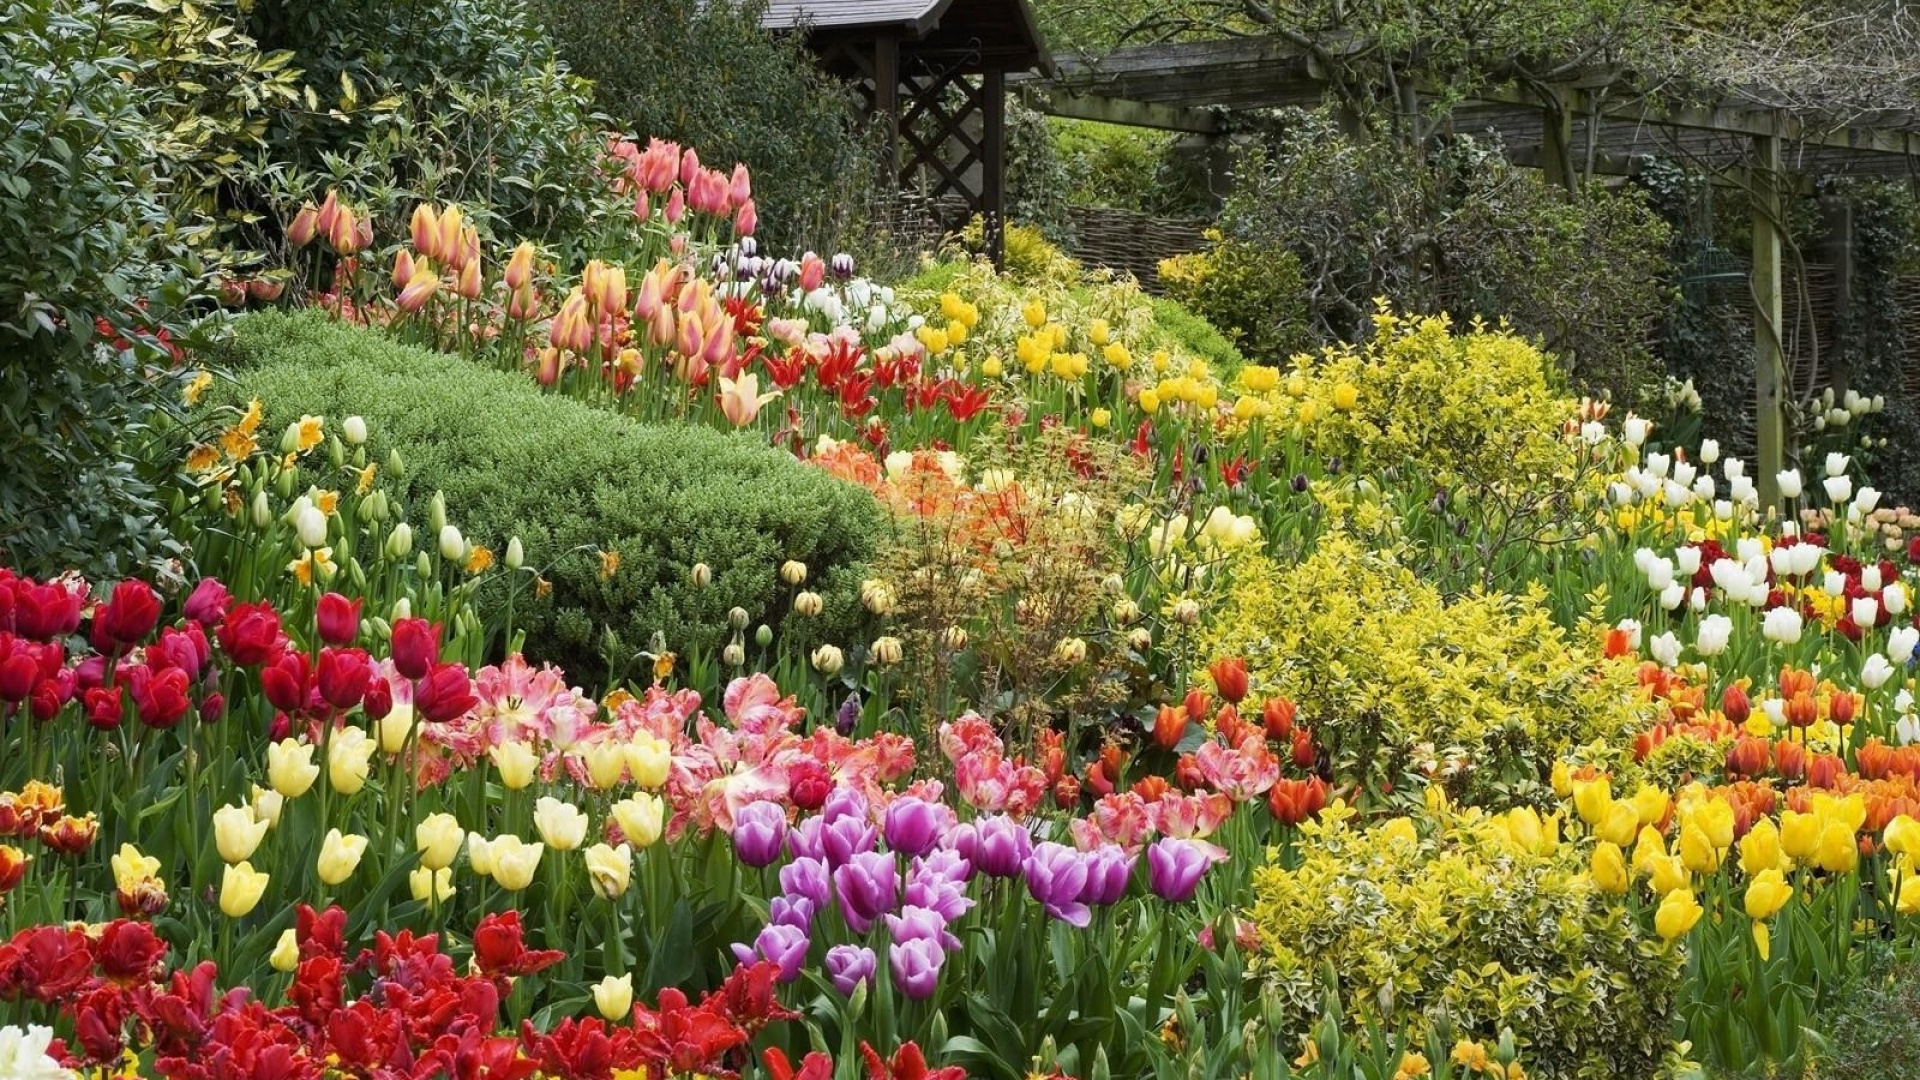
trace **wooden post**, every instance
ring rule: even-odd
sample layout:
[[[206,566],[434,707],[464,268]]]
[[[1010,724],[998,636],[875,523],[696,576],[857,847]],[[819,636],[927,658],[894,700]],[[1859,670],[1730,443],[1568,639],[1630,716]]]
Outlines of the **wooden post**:
[[[1005,133],[1006,95],[1004,73],[999,67],[990,67],[983,73],[981,92],[982,123],[980,208],[983,218],[983,240],[988,256],[997,268],[1002,264],[1004,252],[1006,144]]]
[[[1779,224],[1783,211],[1781,188],[1781,139],[1776,135],[1754,136],[1754,166],[1749,172],[1752,203],[1752,261],[1751,282],[1754,304],[1754,324],[1757,446],[1756,481],[1763,506],[1782,509],[1777,473],[1786,466],[1786,408],[1787,378],[1782,338],[1783,312],[1782,245]]]
[[[1577,193],[1577,173],[1573,165],[1573,111],[1565,97],[1556,91],[1551,102],[1542,109],[1543,126],[1540,164],[1546,180],[1572,194]]]

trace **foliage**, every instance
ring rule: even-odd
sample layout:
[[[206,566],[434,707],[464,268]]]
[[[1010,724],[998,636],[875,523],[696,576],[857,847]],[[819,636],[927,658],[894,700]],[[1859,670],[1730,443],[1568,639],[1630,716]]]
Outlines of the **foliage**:
[[[1071,243],[1072,222],[1069,217],[1071,179],[1066,162],[1054,138],[1053,120],[1032,108],[1016,94],[1007,99],[1005,123],[1006,163],[1004,182],[1009,232],[1015,224],[1036,230],[1052,243]]]
[[[830,637],[854,620],[852,596],[872,541],[874,511],[870,499],[769,449],[708,431],[649,428],[576,402],[545,396],[522,378],[483,370],[463,361],[388,343],[367,332],[331,325],[317,315],[298,318],[255,316],[240,322],[236,350],[249,366],[240,385],[266,402],[272,424],[304,415],[364,415],[376,432],[375,461],[391,448],[404,460],[406,493],[444,492],[474,539],[499,551],[516,535],[553,587],[550,602],[525,613],[530,655],[569,661],[582,674],[610,669],[617,679],[658,634],[674,653],[718,653],[734,605],[781,632],[785,650]],[[827,605],[814,623],[786,612],[788,596],[772,572],[787,558],[806,563]],[[714,567],[712,585],[700,589],[690,578],[699,561]],[[618,553],[617,570],[608,577],[600,552]]]
[[[1906,388],[1910,340],[1901,317],[1900,281],[1920,249],[1913,196],[1901,186],[1856,184],[1841,187],[1833,196],[1851,203],[1855,268],[1854,287],[1832,347],[1838,372],[1834,385],[1869,396],[1884,395],[1885,409],[1876,421],[1885,434],[1882,447],[1872,454],[1875,480],[1892,499],[1912,504],[1920,500],[1920,401]],[[1856,437],[1848,451],[1862,453]]]
[[[392,4],[374,0],[259,0],[250,6],[248,28],[264,50],[289,50],[304,75],[303,108],[281,110],[268,134],[269,151],[246,178],[252,196],[286,217],[313,190],[336,185],[384,216],[379,232],[397,232],[415,199],[462,202],[495,219],[496,229],[564,244],[601,210],[591,183],[603,139],[590,118],[589,86],[568,72],[524,0],[453,0],[432,4]],[[270,230],[261,237],[263,247],[277,239]]]
[[[602,3],[591,0],[534,0],[534,11],[572,70],[592,81],[594,103],[619,130],[694,144],[718,167],[737,160],[751,163],[765,240],[780,249],[834,251],[858,242],[863,198],[878,169],[856,124],[849,88],[821,72],[796,35],[774,36],[758,25],[766,3],[708,3],[697,0]]]
[[[1250,150],[1220,223],[1231,240],[1291,252],[1300,261],[1314,333],[1322,344],[1365,336],[1375,300],[1384,296],[1405,310],[1450,312],[1460,318],[1506,319],[1562,361],[1582,385],[1630,402],[1647,375],[1647,335],[1663,306],[1665,227],[1636,194],[1589,185],[1573,199],[1508,161],[1499,150],[1463,137],[1422,155],[1385,140],[1354,141],[1324,114],[1289,114],[1278,124],[1271,147]]]
[[[1208,230],[1209,247],[1204,251],[1171,257],[1160,262],[1160,279],[1171,298],[1222,330],[1242,352],[1271,364],[1309,347],[1304,283],[1298,259],[1289,251],[1226,238],[1216,230]]]
[[[1297,866],[1273,865],[1256,871],[1251,912],[1265,950],[1259,969],[1295,1018],[1311,1017],[1320,1005],[1315,981],[1323,965],[1338,973],[1342,995],[1360,1012],[1396,1027],[1424,1016],[1443,1015],[1463,1031],[1491,1039],[1502,1026],[1514,1029],[1530,1075],[1555,1080],[1656,1076],[1663,1064],[1683,958],[1635,926],[1627,905],[1602,894],[1569,847],[1538,836],[1521,838],[1500,818],[1441,806],[1429,821],[1400,818],[1370,828],[1331,810],[1321,822],[1304,825]]]
[[[1222,605],[1207,613],[1201,656],[1245,656],[1255,692],[1287,696],[1321,739],[1333,774],[1367,777],[1372,786],[1417,774],[1477,803],[1499,806],[1539,799],[1552,760],[1570,747],[1602,742],[1616,747],[1645,724],[1645,712],[1630,702],[1631,678],[1622,670],[1594,670],[1597,656],[1554,623],[1539,594],[1475,593],[1448,603],[1435,588],[1387,555],[1366,550],[1347,535],[1331,534],[1299,564],[1285,567],[1259,555],[1233,565],[1231,586]]]
[[[156,517],[155,471],[168,465],[165,449],[140,453],[178,397],[183,380],[170,370],[174,347],[185,342],[212,281],[194,248],[205,232],[181,214],[174,179],[159,160],[176,144],[155,122],[188,108],[189,100],[155,77],[161,28],[153,19],[122,6],[39,0],[7,7],[0,31],[8,46],[0,60],[0,286],[0,458],[0,553],[16,565],[50,573],[75,566],[106,573],[159,562],[171,554]]]
[[[1164,216],[1196,216],[1212,209],[1206,153],[1195,153],[1184,147],[1179,135],[1090,121],[1054,118],[1048,124],[1054,151],[1061,163],[1066,188],[1065,197],[1073,205],[1110,207]]]
[[[1866,978],[1824,1018],[1825,1052],[1818,1055],[1818,1075],[1826,1080],[1869,1080],[1873,1078],[1920,1074],[1920,972],[1912,965],[1890,965]]]

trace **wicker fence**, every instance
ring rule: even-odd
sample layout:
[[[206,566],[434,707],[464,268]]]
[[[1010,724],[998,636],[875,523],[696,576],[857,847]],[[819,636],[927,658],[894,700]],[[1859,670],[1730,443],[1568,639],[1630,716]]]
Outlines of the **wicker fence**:
[[[1157,294],[1162,291],[1157,269],[1159,261],[1170,256],[1198,251],[1205,247],[1204,231],[1208,224],[1204,220],[1156,217],[1132,211],[1094,207],[1074,207],[1068,211],[1072,230],[1070,253],[1087,265],[1131,273],[1147,291]]]

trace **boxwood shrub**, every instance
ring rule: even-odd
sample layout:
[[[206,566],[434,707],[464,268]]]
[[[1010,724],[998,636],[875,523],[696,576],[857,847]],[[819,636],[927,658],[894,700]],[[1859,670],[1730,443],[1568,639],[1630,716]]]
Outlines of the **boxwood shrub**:
[[[264,313],[238,320],[228,359],[238,381],[228,394],[262,399],[270,432],[305,414],[366,418],[375,461],[397,449],[404,465],[401,487],[413,514],[423,516],[434,491],[444,492],[451,518],[470,539],[501,552],[510,536],[522,538],[528,564],[540,567],[554,588],[529,612],[522,593],[515,621],[527,629],[527,654],[563,664],[578,681],[596,684],[616,661],[630,660],[658,632],[673,651],[716,650],[726,642],[728,611],[738,605],[796,646],[827,639],[843,643],[858,620],[857,585],[878,531],[879,510],[868,494],[748,437],[701,428],[645,425],[569,398],[545,394],[527,378],[410,346],[319,316]],[[787,627],[791,590],[778,581],[778,568],[787,558],[806,562],[827,609],[817,620]],[[619,552],[621,565],[610,579],[601,575],[600,550]],[[714,571],[710,586],[695,588],[690,569],[703,561]]]

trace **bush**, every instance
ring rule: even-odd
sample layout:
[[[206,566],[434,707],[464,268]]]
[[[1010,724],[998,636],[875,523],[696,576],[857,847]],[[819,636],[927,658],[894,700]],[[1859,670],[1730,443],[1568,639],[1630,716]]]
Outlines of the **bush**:
[[[1443,784],[1454,794],[1486,805],[1505,806],[1550,798],[1543,786],[1559,753],[1576,746],[1629,747],[1647,722],[1644,708],[1634,702],[1632,672],[1610,665],[1556,624],[1544,596],[1475,593],[1449,604],[1434,586],[1389,556],[1366,550],[1346,535],[1331,534],[1303,562],[1283,568],[1263,555],[1242,556],[1223,604],[1208,616],[1199,656],[1245,656],[1256,693],[1288,696],[1329,754],[1331,775],[1359,777],[1377,791],[1417,774]]]
[[[1920,963],[1910,962],[1903,965],[1892,965],[1864,980],[1836,1005],[1832,1014],[1823,1018],[1826,1029],[1825,1049],[1817,1054],[1818,1075],[1826,1080],[1867,1080],[1920,1075]]]
[[[869,495],[748,439],[697,428],[646,426],[581,402],[546,394],[522,376],[482,369],[459,359],[392,343],[378,334],[330,323],[323,316],[262,314],[242,319],[235,334],[240,393],[263,400],[271,431],[304,414],[367,417],[376,461],[396,449],[405,463],[401,494],[419,507],[438,489],[470,538],[499,550],[515,535],[552,585],[551,597],[526,615],[529,655],[563,664],[578,679],[605,668],[603,655],[622,665],[660,632],[673,652],[719,651],[733,605],[781,631],[786,645],[825,638],[842,641],[857,617],[856,590],[878,528],[878,511]],[[823,617],[802,627],[787,613],[789,594],[776,572],[788,558],[806,563],[827,604]],[[689,571],[699,561],[714,571],[710,587],[695,588]],[[605,578],[596,550],[620,553],[618,572]]]
[[[1312,345],[1305,302],[1305,287],[1298,260],[1288,251],[1223,237],[1217,230],[1208,230],[1211,246],[1205,251],[1179,255],[1161,261],[1158,274],[1170,297],[1223,331],[1241,352],[1271,366]]]
[[[1319,1015],[1321,973],[1331,967],[1353,1011],[1393,1028],[1443,1015],[1462,1033],[1492,1040],[1503,1027],[1514,1031],[1528,1075],[1547,1080],[1643,1080],[1660,1074],[1671,1050],[1674,1001],[1682,975],[1683,953],[1645,936],[1623,903],[1600,894],[1571,845],[1523,846],[1499,819],[1441,808],[1423,839],[1407,819],[1361,829],[1336,810],[1303,826],[1296,869],[1271,866],[1255,871],[1253,916],[1265,951],[1259,969],[1276,992],[1294,1029]]]
[[[573,70],[592,81],[595,104],[623,131],[675,140],[694,147],[715,166],[740,161],[750,166],[765,239],[775,250],[836,250],[852,229],[863,191],[878,170],[858,131],[849,89],[821,72],[795,35],[775,36],[759,27],[764,1],[713,3],[702,0],[653,0],[640,4],[612,4],[590,0],[533,0],[540,20]]]
[[[0,213],[0,462],[0,560],[26,573],[53,574],[72,567],[110,577],[165,560],[172,554],[155,506],[156,481],[173,459],[164,449],[143,453],[164,413],[177,405],[182,380],[173,375],[171,347],[184,341],[212,279],[196,255],[194,229],[176,213],[168,174],[156,163],[173,141],[153,120],[181,103],[171,88],[152,78],[155,22],[119,6],[61,0],[31,0],[6,6],[0,24]]]

